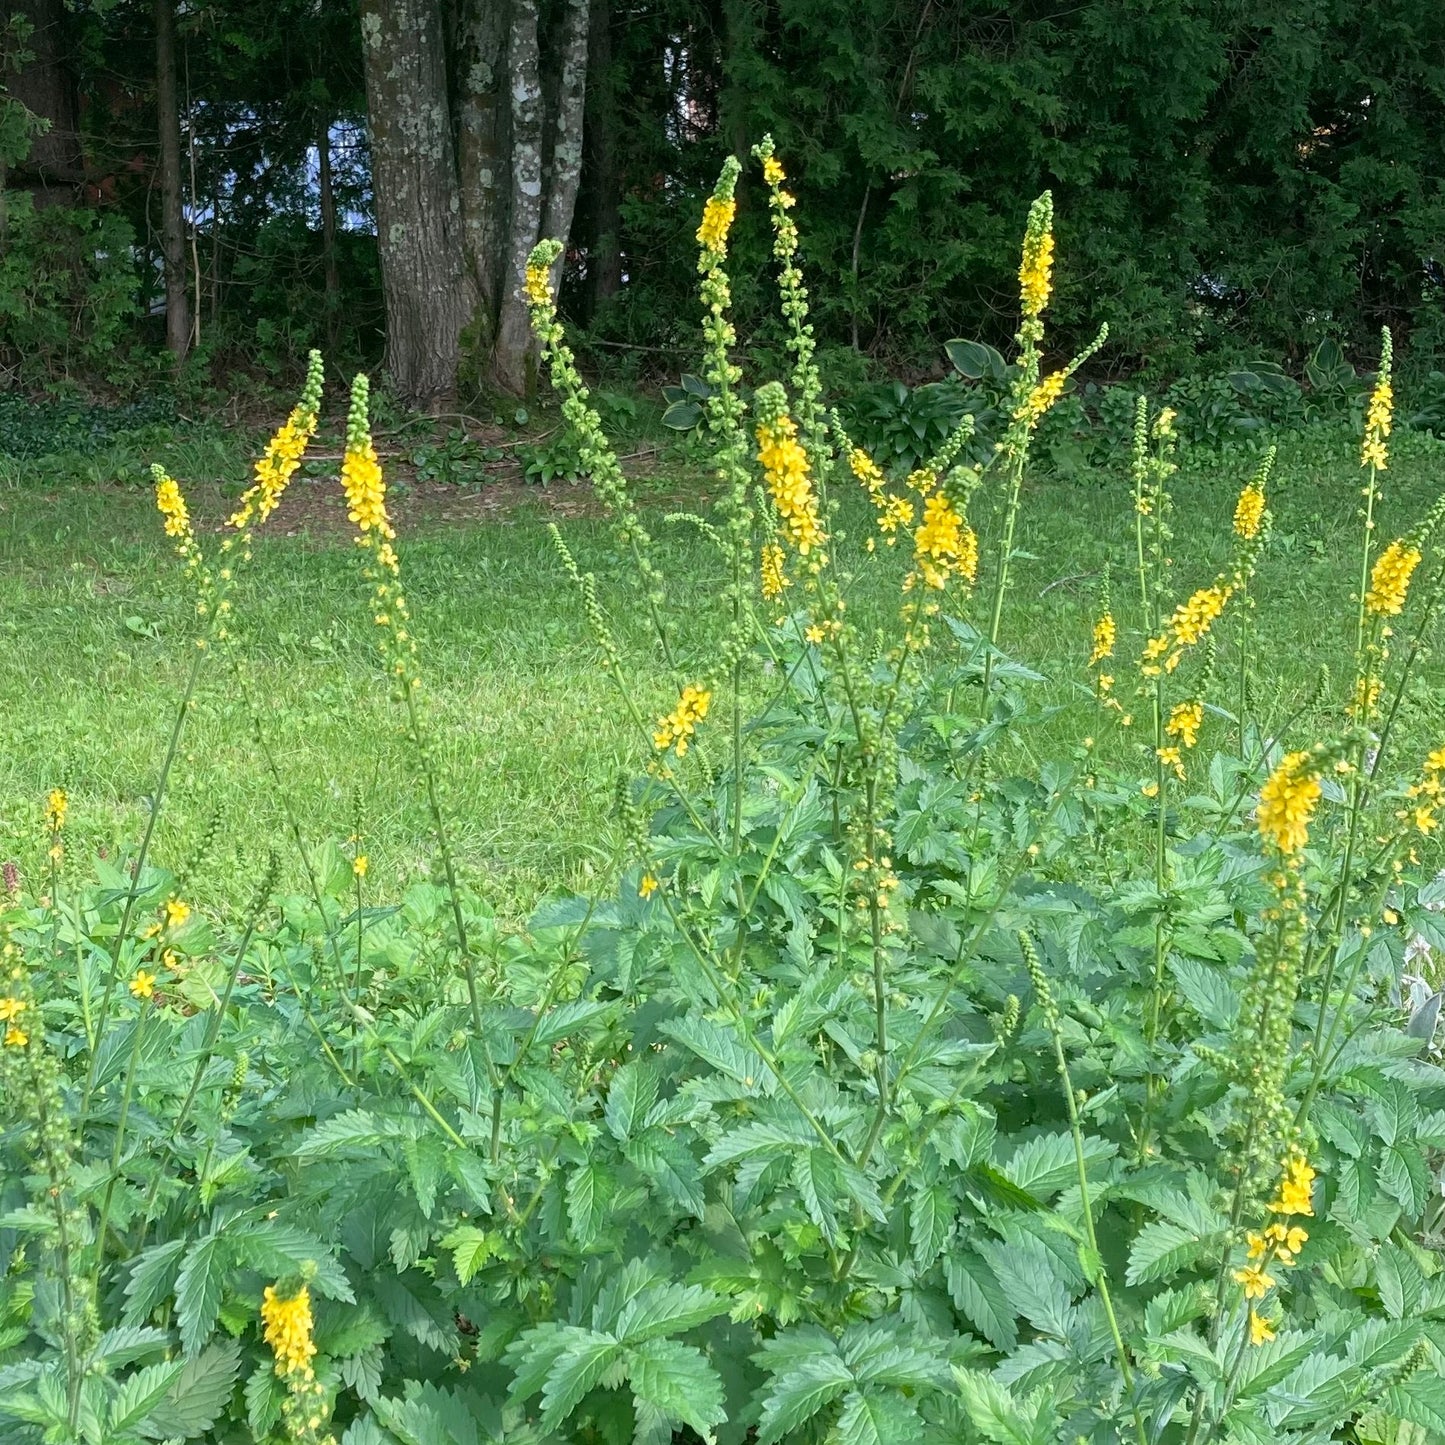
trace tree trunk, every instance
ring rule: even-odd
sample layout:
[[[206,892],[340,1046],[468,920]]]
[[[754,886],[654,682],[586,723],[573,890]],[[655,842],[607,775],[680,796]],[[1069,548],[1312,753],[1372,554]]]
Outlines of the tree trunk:
[[[462,331],[474,320],[478,291],[465,259],[460,197],[448,99],[447,70],[441,13],[436,0],[362,0],[361,13],[378,236],[387,325],[385,368],[401,400],[431,409],[455,392]]]
[[[563,14],[559,47],[559,67],[554,134],[547,177],[546,200],[540,237],[559,239],[565,246],[569,238],[581,176],[588,51],[589,0],[567,0]],[[560,276],[563,259],[559,257],[552,277],[554,288]]]
[[[326,335],[329,348],[335,346],[340,308],[340,285],[335,252],[336,228],[336,210],[331,167],[330,119],[323,114],[317,131],[319,200],[326,320]]]
[[[490,351],[495,334],[503,282],[509,191],[508,143],[510,126],[507,53],[508,39],[508,6],[505,0],[465,0],[458,22],[453,72],[458,100],[456,121],[459,183],[467,257],[479,295],[479,316],[485,331],[478,341],[484,353]]]
[[[617,95],[612,63],[610,0],[592,0],[589,34],[586,117],[588,188],[591,199],[592,235],[587,257],[588,305],[591,314],[621,290],[622,264],[620,244],[620,180],[617,167]]]
[[[4,85],[10,97],[46,123],[44,130],[36,134],[25,157],[12,169],[8,183],[31,190],[36,207],[75,204],[85,173],[79,132],[77,87],[67,43],[66,7],[63,0],[20,0],[0,6],[0,20],[23,18],[33,28],[23,47],[31,55],[15,75],[7,77]]]
[[[543,115],[538,28],[538,0],[513,0],[508,41],[508,64],[511,93],[511,187],[503,289],[499,307],[499,321],[491,368],[491,380],[501,391],[514,395],[524,395],[534,388],[536,363],[526,303],[522,291],[527,257],[539,238],[543,207],[542,186]]]
[[[522,290],[528,254],[544,233],[567,242],[580,179],[587,56],[588,0],[566,0],[559,29],[556,113],[544,178],[544,102],[541,71],[537,0],[513,0],[508,46],[511,93],[511,148],[512,178],[504,287],[490,377],[499,390],[515,395],[529,395],[535,388],[537,354]]]
[[[166,298],[166,342],[178,365],[184,358],[190,345],[191,330],[185,247],[185,222],[182,191],[180,138],[173,0],[155,0],[157,96],[162,204],[162,244]]]

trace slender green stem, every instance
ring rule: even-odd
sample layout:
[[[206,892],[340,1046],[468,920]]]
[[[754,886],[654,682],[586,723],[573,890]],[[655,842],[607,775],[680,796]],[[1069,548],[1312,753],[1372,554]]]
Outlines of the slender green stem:
[[[98,1217],[95,1239],[95,1254],[92,1273],[92,1288],[98,1291],[105,1253],[108,1227],[115,1187],[119,1178],[129,1111],[133,1100],[135,1081],[142,1045],[145,1026],[153,1007],[147,999],[142,1004],[135,1023],[134,1033],[123,1086],[119,1112],[116,1123],[107,1183]]]

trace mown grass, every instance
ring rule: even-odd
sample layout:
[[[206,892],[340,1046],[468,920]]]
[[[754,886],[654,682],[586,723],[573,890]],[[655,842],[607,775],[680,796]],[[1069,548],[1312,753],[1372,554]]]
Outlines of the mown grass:
[[[524,503],[496,521],[467,526],[408,523],[405,497],[399,498],[403,563],[421,636],[435,746],[460,867],[506,914],[518,915],[549,890],[606,885],[613,866],[609,815],[617,775],[637,769],[647,749],[618,705],[546,532],[544,508]],[[0,705],[6,725],[0,756],[0,856],[38,865],[42,793],[61,784],[72,794],[73,850],[125,848],[139,835],[186,664],[191,600],[144,489],[66,485],[46,492],[44,474],[0,494]],[[240,654],[252,677],[288,790],[316,840],[361,832],[377,878],[392,881],[428,869],[430,829],[409,754],[379,675],[353,551],[343,536],[264,538],[236,597]],[[1330,664],[1340,696],[1353,640],[1360,479],[1352,437],[1324,428],[1283,445],[1271,493],[1276,535],[1253,591],[1265,712],[1283,717]],[[1048,677],[1043,699],[1070,707],[1049,725],[1074,740],[1096,729],[1097,715],[1079,680],[1106,564],[1122,627],[1118,686],[1126,701],[1137,643],[1129,486],[1121,464],[1086,475],[1029,481],[1004,645]],[[295,877],[279,811],[224,666],[211,666],[203,683],[155,845],[157,861],[180,867],[213,830],[214,848],[187,887],[202,905],[237,906],[273,847]],[[716,634],[716,563],[693,529],[664,522],[680,491],[707,484],[664,474],[650,484],[649,521],[658,537],[681,649],[701,670]],[[1227,563],[1232,503],[1252,458],[1189,461],[1175,478],[1174,573],[1181,593],[1206,582]],[[602,598],[637,661],[631,680],[648,715],[670,691],[637,614],[636,594],[600,520],[576,517],[560,524],[582,567],[597,572]],[[1445,446],[1418,437],[1398,446],[1387,481],[1380,537],[1405,530],[1445,486]],[[863,510],[849,497],[839,523],[853,534],[838,550],[857,573],[848,604],[864,620],[894,606],[901,557],[863,558]],[[1445,675],[1427,666],[1415,684],[1431,743],[1445,739]],[[987,493],[976,507],[987,570],[996,517]],[[1217,718],[1203,738],[1201,759],[1228,739]],[[1148,747],[1128,731],[1102,744],[1109,751]]]

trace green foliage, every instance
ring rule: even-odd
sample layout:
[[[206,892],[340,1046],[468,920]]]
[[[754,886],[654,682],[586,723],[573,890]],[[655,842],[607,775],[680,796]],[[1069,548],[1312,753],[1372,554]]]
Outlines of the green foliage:
[[[110,212],[51,207],[35,211],[28,194],[10,193],[5,197],[10,232],[0,258],[0,356],[23,380],[36,381],[66,376],[73,369],[114,380],[124,375],[131,323],[137,315],[136,280],[131,257],[134,237],[128,222]]]

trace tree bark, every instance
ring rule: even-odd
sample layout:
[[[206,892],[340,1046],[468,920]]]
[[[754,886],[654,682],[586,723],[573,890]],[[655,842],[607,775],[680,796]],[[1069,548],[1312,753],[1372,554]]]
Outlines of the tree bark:
[[[0,6],[0,20],[22,17],[33,27],[24,47],[31,56],[5,83],[7,93],[46,125],[33,139],[26,157],[11,170],[8,183],[30,189],[36,207],[76,204],[84,175],[84,164],[79,132],[77,87],[67,43],[66,9],[63,0],[20,0]]]
[[[399,397],[408,404],[433,409],[455,392],[462,331],[474,320],[479,295],[465,256],[455,145],[452,134],[442,17],[436,0],[362,0],[361,16],[380,257],[387,322],[385,369]]]
[[[511,89],[511,152],[512,178],[503,291],[490,377],[498,389],[513,395],[528,395],[535,389],[537,354],[522,290],[527,257],[544,232],[567,243],[580,178],[587,52],[588,0],[566,0],[560,24],[556,114],[544,187],[544,111],[537,0],[513,0],[507,52]]]
[[[329,347],[335,345],[340,309],[340,285],[335,252],[336,230],[336,210],[331,167],[330,118],[323,114],[317,130],[319,200],[327,339]]]
[[[478,340],[484,354],[491,349],[496,330],[504,273],[504,253],[507,234],[510,172],[508,157],[510,106],[508,87],[508,8],[506,0],[465,0],[456,28],[456,53],[453,65],[459,182],[467,257],[479,295],[479,316],[484,334]]]
[[[611,0],[592,0],[589,33],[586,121],[588,189],[591,199],[591,238],[587,258],[588,308],[592,314],[620,291],[622,275],[620,236],[620,180],[617,167],[617,107],[616,80],[612,69]]]
[[[185,246],[185,223],[182,189],[180,135],[173,0],[155,0],[157,98],[162,204],[162,246],[166,299],[166,342],[178,365],[183,360],[190,346],[191,328]]]
[[[512,0],[508,45],[508,64],[511,93],[511,176],[509,220],[497,335],[492,357],[491,380],[502,391],[516,396],[528,393],[535,386],[535,358],[526,303],[522,291],[527,258],[539,237],[543,207],[542,184],[543,103],[541,82],[537,0]]]

